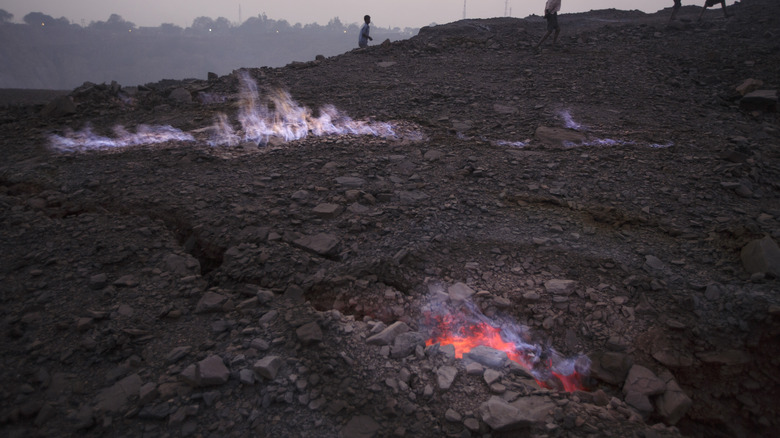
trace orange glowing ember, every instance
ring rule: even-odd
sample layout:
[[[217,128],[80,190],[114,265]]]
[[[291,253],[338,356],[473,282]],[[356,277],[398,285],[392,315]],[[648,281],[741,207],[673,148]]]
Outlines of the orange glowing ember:
[[[495,327],[487,322],[467,323],[451,314],[428,316],[434,323],[431,337],[426,342],[427,347],[435,344],[446,345],[452,345],[455,350],[455,357],[460,359],[474,348],[478,346],[486,346],[506,353],[509,359],[515,362],[533,375],[540,386],[550,389],[557,389],[569,392],[585,389],[582,381],[583,377],[572,365],[570,373],[563,371],[550,359],[545,362],[540,362],[534,351],[530,351],[513,342],[505,340],[502,336],[502,329]]]

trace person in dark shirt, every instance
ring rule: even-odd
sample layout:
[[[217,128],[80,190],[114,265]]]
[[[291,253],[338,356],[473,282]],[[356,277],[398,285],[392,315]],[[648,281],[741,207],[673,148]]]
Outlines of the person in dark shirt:
[[[674,3],[672,13],[669,21],[673,21],[675,18],[681,7],[681,0],[674,0]]]
[[[727,13],[725,0],[706,0],[698,18],[698,21],[701,21],[703,15],[707,8],[714,6],[719,3],[721,4],[723,13],[725,18],[728,18],[730,15]]]
[[[535,47],[538,49],[545,40],[551,35],[553,31],[555,32],[553,42],[553,47],[556,43],[560,32],[560,28],[557,19],[557,14],[560,10],[561,6],[561,0],[547,0],[545,7],[545,14],[544,16],[547,21],[547,32],[538,43]]]

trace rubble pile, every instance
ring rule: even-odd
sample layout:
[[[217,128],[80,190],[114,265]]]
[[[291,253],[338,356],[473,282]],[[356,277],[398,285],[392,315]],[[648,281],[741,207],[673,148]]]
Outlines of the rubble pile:
[[[652,15],[611,10],[561,16],[561,47],[532,48],[545,31],[540,17],[464,21],[423,29],[417,37],[281,68],[238,68],[232,75],[138,85],[88,84],[45,104],[0,106],[0,234],[1,334],[0,427],[4,436],[161,436],[400,437],[773,436],[778,427],[780,225],[780,123],[776,106],[780,60],[780,6],[771,0],[745,0],[729,7],[732,18],[713,8],[697,23],[698,9],[685,8],[669,23],[670,9]],[[313,112],[329,104],[356,120],[391,124],[395,135],[308,135],[298,140],[209,146],[207,132],[218,121],[238,130],[243,77],[250,76],[260,91],[283,90]],[[531,365],[545,367],[558,358],[574,358],[581,386],[569,390],[511,358],[515,352],[482,345],[463,355],[435,336],[427,319],[436,305],[458,308],[466,303],[505,337],[512,325],[532,347]],[[143,125],[171,127],[191,139],[63,151],[52,149],[50,138],[86,128],[108,140]]]

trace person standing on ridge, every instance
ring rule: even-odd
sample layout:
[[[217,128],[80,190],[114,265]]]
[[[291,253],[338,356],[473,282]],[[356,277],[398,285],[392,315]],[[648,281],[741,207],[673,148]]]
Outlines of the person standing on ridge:
[[[674,0],[674,3],[672,13],[669,21],[673,21],[675,18],[681,7],[681,0]]]
[[[535,47],[538,49],[541,45],[550,35],[554,30],[555,32],[553,43],[553,47],[556,44],[560,31],[557,19],[557,14],[560,10],[561,6],[561,0],[547,0],[544,17],[547,21],[547,32],[538,43]]]
[[[371,17],[368,15],[364,15],[364,24],[361,29],[359,37],[359,48],[366,48],[368,45],[368,41],[374,41],[369,35],[370,31],[370,23]]]
[[[725,0],[706,0],[698,18],[698,21],[701,21],[703,15],[707,8],[714,6],[719,3],[721,4],[723,13],[725,18],[728,18],[730,15],[727,13]]]

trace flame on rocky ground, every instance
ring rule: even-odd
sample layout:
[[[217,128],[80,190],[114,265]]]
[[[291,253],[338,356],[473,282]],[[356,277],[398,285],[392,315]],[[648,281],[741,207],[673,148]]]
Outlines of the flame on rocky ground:
[[[600,146],[604,147],[609,146],[627,146],[639,144],[638,142],[631,140],[619,140],[608,138],[594,138],[579,142],[564,142],[564,147],[571,148],[585,146]],[[575,121],[569,110],[562,110],[557,113],[564,123],[565,127],[572,130],[585,132],[589,130],[587,127]],[[647,147],[659,149],[671,147],[675,144],[670,141],[663,144],[657,143],[648,144]]]
[[[361,121],[352,119],[332,105],[326,105],[320,108],[318,117],[308,108],[297,103],[288,92],[280,89],[272,90],[262,100],[255,81],[243,70],[239,76],[241,83],[240,104],[238,118],[240,128],[236,130],[225,115],[219,115],[217,121],[212,127],[212,137],[209,143],[216,146],[232,146],[248,142],[264,145],[275,139],[290,141],[301,139],[310,135],[318,136],[352,134],[391,137],[395,136],[394,127],[390,123]]]
[[[310,135],[321,136],[348,134],[395,137],[395,128],[391,123],[354,120],[332,105],[324,105],[317,116],[308,108],[297,103],[286,90],[271,90],[262,100],[256,83],[245,70],[239,76],[241,87],[239,96],[238,127],[223,112],[216,115],[214,124],[210,127],[187,132],[168,126],[139,125],[134,133],[121,126],[114,127],[114,137],[97,135],[89,125],[79,131],[68,130],[62,135],[50,135],[50,148],[60,152],[69,152],[118,148],[141,145],[151,145],[173,141],[186,142],[198,141],[194,134],[206,131],[211,135],[207,142],[212,146],[234,146],[244,143],[252,143],[262,146],[276,139],[281,143],[301,139]]]
[[[571,358],[566,358],[551,348],[544,348],[540,344],[532,342],[529,329],[508,320],[499,321],[488,319],[472,302],[466,302],[456,309],[441,305],[426,313],[424,324],[429,327],[430,337],[426,342],[426,346],[437,344],[441,346],[453,345],[455,352],[455,357],[460,359],[476,347],[485,346],[506,353],[508,358],[522,367],[544,388],[560,390],[571,392],[578,390],[587,390],[585,383],[590,373],[590,359],[584,355]]]
[[[114,137],[102,136],[94,133],[90,125],[79,131],[68,130],[62,135],[50,135],[50,145],[55,151],[66,152],[119,148],[142,145],[149,145],[175,141],[191,142],[196,140],[192,135],[167,125],[161,126],[139,125],[134,133],[120,126],[113,127]]]

